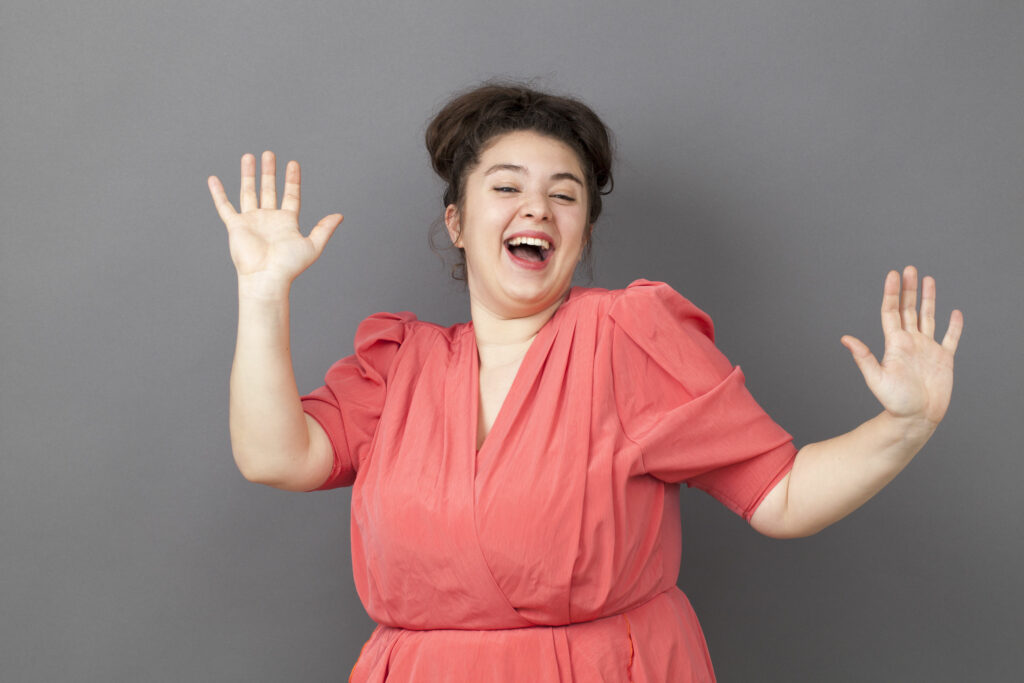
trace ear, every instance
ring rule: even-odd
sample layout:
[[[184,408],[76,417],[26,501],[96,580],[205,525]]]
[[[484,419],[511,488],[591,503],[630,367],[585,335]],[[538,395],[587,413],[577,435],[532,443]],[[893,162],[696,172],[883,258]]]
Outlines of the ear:
[[[583,244],[583,248],[580,254],[579,262],[582,262],[587,248],[591,243],[593,238],[593,231],[594,223],[588,224],[584,234],[585,236]]]
[[[448,233],[454,246],[460,248],[462,247],[461,230],[457,208],[453,203],[446,207],[444,218]]]

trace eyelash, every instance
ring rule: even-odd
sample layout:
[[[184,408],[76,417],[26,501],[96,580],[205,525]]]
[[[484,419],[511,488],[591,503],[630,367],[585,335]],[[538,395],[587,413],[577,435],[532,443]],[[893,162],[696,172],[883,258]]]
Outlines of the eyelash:
[[[513,187],[507,186],[497,186],[493,188],[493,189],[499,192],[508,192],[506,193],[518,192],[518,189]],[[566,201],[574,202],[575,198],[567,195],[561,194],[553,194],[552,197]]]

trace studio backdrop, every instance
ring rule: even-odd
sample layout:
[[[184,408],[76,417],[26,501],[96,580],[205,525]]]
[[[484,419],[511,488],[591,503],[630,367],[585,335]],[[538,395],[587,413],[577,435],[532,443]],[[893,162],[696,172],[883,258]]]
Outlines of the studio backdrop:
[[[763,538],[710,497],[691,489],[682,493],[683,567],[679,582],[701,619],[720,681],[1012,681],[1023,675],[1024,537],[1021,388],[1024,120],[1024,4],[1012,1],[809,2],[794,0],[650,2],[179,2],[8,2],[1,11],[0,315],[0,679],[12,681],[344,681],[373,627],[354,592],[349,544],[349,491],[288,493],[249,483],[235,470],[228,435],[228,385],[237,317],[236,283],[225,232],[206,190],[207,175],[218,175],[236,198],[240,156],[269,149],[303,165],[303,227],[336,210],[346,218],[324,253],[292,288],[292,353],[300,391],[312,391],[335,360],[349,353],[358,321],[375,311],[405,311],[445,325],[469,319],[468,296],[427,241],[444,207],[422,143],[426,121],[452,93],[494,77],[523,79],[591,103],[617,136],[616,186],[595,229],[594,268],[579,284],[617,289],[640,277],[667,282],[715,318],[717,344],[744,372],[753,395],[801,445],[847,431],[880,410],[839,338],[850,332],[882,351],[878,310],[885,273],[912,263],[937,279],[940,335],[954,307],[966,314],[951,408],[939,431],[906,471],[863,509],[817,536],[789,542]]]

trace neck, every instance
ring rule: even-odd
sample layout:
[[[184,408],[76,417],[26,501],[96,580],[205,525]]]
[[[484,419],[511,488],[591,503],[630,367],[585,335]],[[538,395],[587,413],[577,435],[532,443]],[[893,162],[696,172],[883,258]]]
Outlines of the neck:
[[[471,316],[481,367],[497,367],[519,361],[532,341],[568,296],[568,291],[546,309],[523,317],[507,317],[496,313],[471,295]]]

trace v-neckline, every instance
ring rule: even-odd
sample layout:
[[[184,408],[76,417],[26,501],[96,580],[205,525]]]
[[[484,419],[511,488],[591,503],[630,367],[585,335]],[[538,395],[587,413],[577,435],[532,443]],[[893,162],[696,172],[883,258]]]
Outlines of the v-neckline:
[[[572,287],[566,298],[539,330],[528,347],[513,378],[511,385],[500,406],[491,427],[479,448],[476,448],[478,434],[481,405],[480,388],[480,358],[472,322],[468,322],[466,335],[470,349],[470,393],[472,405],[469,434],[471,448],[478,457],[489,448],[489,444],[506,431],[510,413],[516,412],[524,387],[536,376],[539,359],[545,355],[555,328],[555,320],[572,297],[576,288]]]

